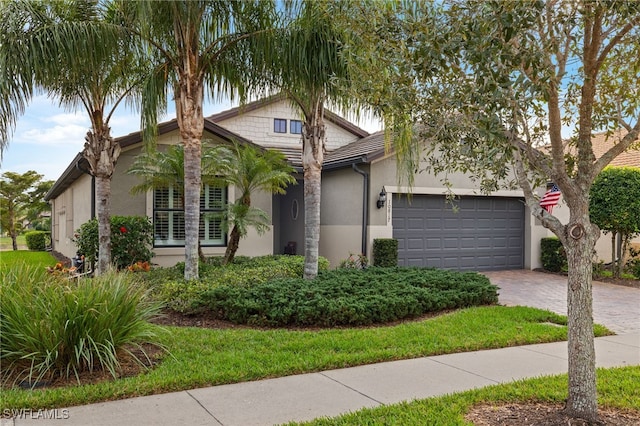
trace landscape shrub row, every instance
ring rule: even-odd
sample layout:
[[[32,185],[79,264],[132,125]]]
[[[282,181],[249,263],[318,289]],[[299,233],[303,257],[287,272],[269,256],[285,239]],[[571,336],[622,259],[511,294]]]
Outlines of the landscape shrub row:
[[[44,268],[24,265],[0,268],[1,315],[0,362],[2,366],[1,380],[11,384],[23,382],[34,386],[40,381],[48,381],[60,377],[77,377],[82,371],[105,370],[116,376],[122,356],[132,356],[131,349],[141,349],[140,343],[156,343],[158,328],[147,322],[159,312],[161,306],[147,297],[145,288],[132,282],[132,274],[108,274],[92,279],[68,280],[46,273]]]
[[[373,267],[362,270],[342,269],[323,272],[314,280],[305,280],[300,278],[278,279],[251,286],[221,285],[204,292],[201,302],[218,318],[241,324],[265,326],[354,326],[376,324],[417,317],[426,313],[479,305],[494,304],[498,301],[497,289],[485,276],[475,273],[464,273],[424,268],[381,268]]]
[[[172,268],[157,268],[141,276],[153,290],[155,295],[170,308],[176,311],[186,313],[192,313],[199,310],[202,306],[202,294],[214,288],[224,285],[234,287],[250,287],[280,278],[295,278],[303,276],[304,264],[304,256],[274,255],[270,255],[251,258],[240,256],[236,257],[233,263],[226,265],[222,265],[222,257],[209,258],[206,262],[201,262],[199,266],[199,281],[187,282],[183,279],[184,269],[184,263],[180,263]],[[319,271],[326,271],[329,266],[328,259],[320,257],[319,262]]]

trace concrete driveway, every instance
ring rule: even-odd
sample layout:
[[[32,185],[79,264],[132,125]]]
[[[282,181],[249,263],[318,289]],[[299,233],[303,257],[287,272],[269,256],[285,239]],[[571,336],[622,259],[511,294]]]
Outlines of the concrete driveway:
[[[546,309],[562,315],[567,315],[567,278],[562,276],[526,270],[512,270],[510,271],[495,271],[483,272],[492,282],[499,287],[499,303],[508,306],[520,305]],[[635,333],[640,332],[640,289],[593,281],[593,297],[594,321],[607,327],[618,334]]]

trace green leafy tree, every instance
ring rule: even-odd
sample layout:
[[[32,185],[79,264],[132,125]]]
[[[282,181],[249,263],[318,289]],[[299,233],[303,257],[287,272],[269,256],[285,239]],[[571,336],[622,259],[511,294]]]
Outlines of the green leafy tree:
[[[292,175],[294,170],[287,164],[286,159],[282,153],[272,150],[261,150],[256,147],[246,145],[242,146],[236,143],[232,148],[223,153],[220,171],[222,180],[225,184],[234,186],[237,196],[236,201],[229,204],[223,224],[226,229],[231,228],[224,260],[225,264],[232,262],[239,247],[240,238],[246,236],[250,227],[254,228],[261,234],[269,228],[269,216],[262,210],[251,206],[251,195],[257,191],[264,191],[274,194],[283,194],[287,186],[297,182]]]
[[[111,2],[68,1],[70,2],[14,0],[0,3],[0,61],[3,65],[0,71],[0,132],[4,140],[36,90],[43,90],[67,108],[73,110],[84,110],[90,119],[91,129],[86,134],[83,154],[96,181],[96,200],[100,250],[96,270],[98,274],[105,272],[111,263],[110,207],[111,180],[121,149],[112,137],[109,123],[113,113],[121,102],[131,96],[140,76],[138,66],[133,63],[131,40],[114,19]]]
[[[631,238],[640,233],[640,168],[622,167],[607,167],[596,178],[590,191],[589,202],[589,213],[591,221],[606,233],[612,233],[612,270],[615,277],[620,277],[623,268],[627,244]],[[615,243],[617,234],[620,236],[618,248]]]
[[[50,204],[43,199],[55,182],[51,180],[46,180],[38,183],[34,189],[32,196],[32,201],[27,209],[26,217],[30,224],[30,226],[40,230],[50,230],[50,219],[45,217],[44,218],[44,213],[51,211]]]
[[[37,189],[43,176],[34,171],[28,171],[23,174],[12,172],[5,172],[0,179],[0,217],[2,230],[8,233],[12,240],[12,246],[14,251],[18,250],[17,241],[17,236],[22,226],[22,219],[25,218],[25,213],[34,202],[38,202],[41,195]]]
[[[592,304],[592,251],[601,231],[589,218],[589,191],[597,176],[611,160],[631,146],[640,133],[640,98],[632,95],[640,89],[637,66],[640,55],[640,2],[544,1],[537,2],[467,1],[448,1],[435,3],[390,4],[385,7],[355,7],[349,15],[335,17],[349,21],[348,28],[362,44],[350,54],[360,72],[355,94],[366,98],[385,119],[397,153],[408,172],[420,168],[421,160],[432,172],[462,172],[476,179],[486,193],[502,187],[521,187],[530,213],[561,240],[568,258],[568,396],[565,410],[568,415],[594,422],[598,417],[596,391]],[[564,223],[540,207],[538,185],[548,179],[558,184],[570,212],[568,223]],[[602,129],[610,130],[617,143],[599,158],[594,157],[591,134]],[[568,150],[562,135],[563,125],[575,128],[573,146]],[[537,149],[547,143],[549,150]],[[567,154],[573,167],[567,167]]]
[[[153,129],[157,123],[159,114],[166,110],[168,100],[167,92],[171,91],[174,98],[181,142],[184,147],[185,242],[185,280],[198,279],[199,206],[201,179],[202,136],[204,127],[203,104],[205,95],[217,100],[225,93],[233,97],[242,86],[246,78],[239,68],[235,67],[229,58],[248,55],[252,52],[259,51],[268,56],[271,46],[269,34],[275,15],[275,6],[272,2],[256,0],[238,1],[216,0],[204,1],[140,1],[116,0],[122,24],[142,40],[155,68],[146,81],[142,98],[143,114],[143,125],[147,129]],[[240,97],[245,95],[240,89]]]

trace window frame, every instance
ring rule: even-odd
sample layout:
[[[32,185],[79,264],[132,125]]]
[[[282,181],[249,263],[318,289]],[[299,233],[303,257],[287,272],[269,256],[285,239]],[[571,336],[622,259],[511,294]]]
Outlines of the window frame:
[[[292,134],[296,134],[301,135],[302,133],[303,122],[300,120],[296,120],[292,119],[291,121],[290,119],[290,133]],[[299,131],[294,131],[294,123],[299,129]]]
[[[175,218],[176,215],[182,215],[182,231],[184,234],[184,206],[183,202],[178,203],[178,207],[176,207],[175,197],[180,195],[180,190],[176,190],[175,185],[167,188],[158,188],[153,190],[152,204],[153,242],[153,248],[172,248],[185,246],[185,239],[177,239],[173,237],[169,238],[169,235],[175,235],[174,227],[177,221],[180,222],[180,218]],[[221,205],[216,207],[206,206],[207,193],[212,187],[205,185],[200,197],[200,215],[199,240],[202,247],[223,247],[227,246],[227,233],[222,231],[220,218],[207,217],[206,214],[221,212],[225,210],[228,202],[228,187],[219,187],[222,191],[221,197],[222,201]],[[221,237],[217,242],[203,238],[203,234],[207,231],[210,224],[217,222],[220,230]],[[167,238],[159,238],[158,235],[162,233],[157,229],[158,223],[158,216],[161,214],[166,214],[167,230],[166,232]],[[168,191],[167,198],[167,206],[158,208],[158,201],[159,191]],[[166,243],[161,243],[161,241],[169,241]]]
[[[287,119],[275,118],[274,119],[274,133],[284,134],[287,133]]]

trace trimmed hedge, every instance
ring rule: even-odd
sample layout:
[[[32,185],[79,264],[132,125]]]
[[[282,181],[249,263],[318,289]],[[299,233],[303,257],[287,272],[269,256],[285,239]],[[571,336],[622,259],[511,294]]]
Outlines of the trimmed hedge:
[[[395,239],[374,239],[373,244],[373,266],[386,267],[394,267],[398,265],[398,241]]]
[[[541,261],[544,269],[551,272],[561,272],[562,270],[567,268],[567,261],[563,246],[559,239],[554,237],[541,238]]]
[[[304,269],[304,257],[287,255],[270,255],[252,258],[241,256],[235,258],[233,263],[226,265],[222,265],[222,258],[215,257],[207,259],[206,263],[199,263],[199,270],[200,280],[195,282],[187,282],[183,280],[184,270],[183,261],[172,268],[158,268],[140,276],[153,288],[156,295],[172,309],[179,312],[188,313],[196,312],[202,308],[202,294],[214,288],[225,285],[230,286],[250,287],[264,283],[270,280],[282,278],[302,278]],[[326,258],[319,257],[319,271],[326,271],[330,265]]]
[[[280,279],[249,287],[225,285],[204,292],[202,302],[216,317],[237,323],[264,326],[354,326],[376,324],[417,317],[426,313],[496,303],[498,299],[497,288],[484,276],[477,273],[465,273],[427,268],[384,268],[372,267],[364,270],[344,269],[322,272],[315,280],[293,279]]]
[[[31,231],[26,233],[25,234],[25,238],[28,249],[34,251],[45,251],[47,246],[50,244],[50,236],[48,232],[44,231]]]

